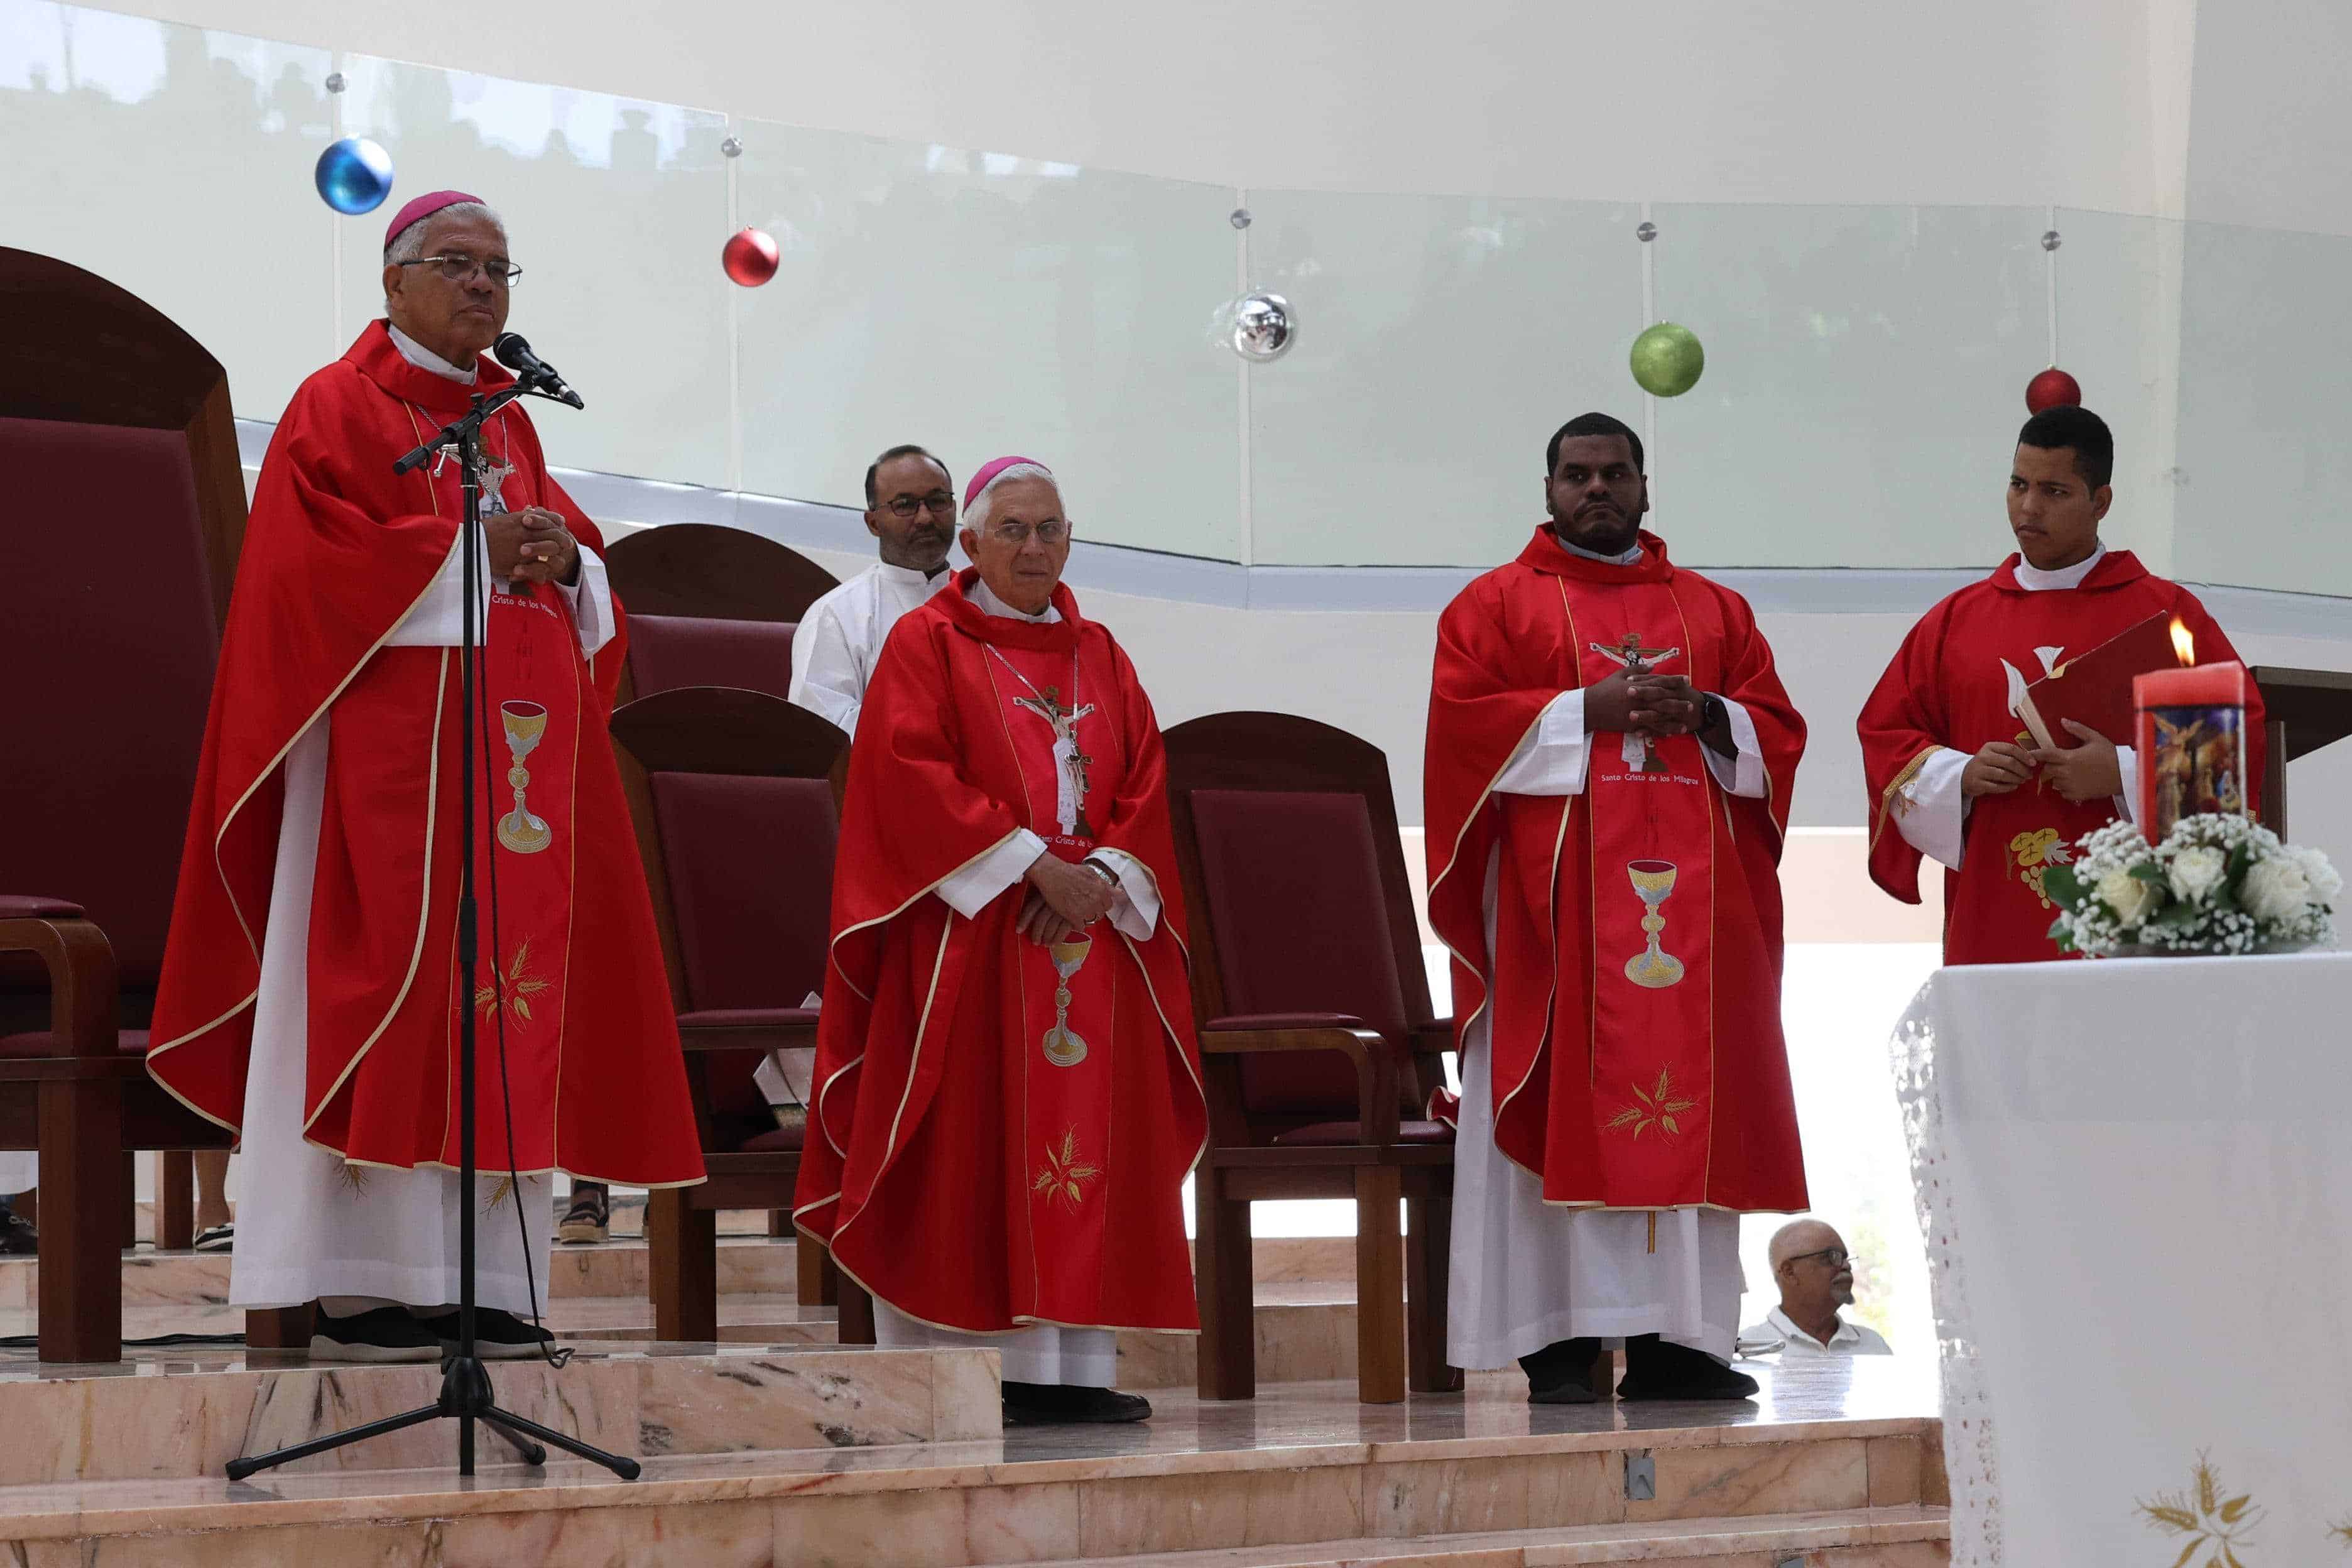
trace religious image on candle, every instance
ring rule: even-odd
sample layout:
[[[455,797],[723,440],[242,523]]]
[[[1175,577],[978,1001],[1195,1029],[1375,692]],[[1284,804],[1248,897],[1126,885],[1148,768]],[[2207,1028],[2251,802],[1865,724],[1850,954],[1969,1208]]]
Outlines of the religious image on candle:
[[[2207,813],[2245,814],[2246,752],[2244,721],[2246,671],[2242,664],[2230,662],[2151,672],[2136,679],[2137,741],[2141,759],[2139,819],[2150,842],[2159,842],[2180,817]],[[2193,637],[2177,619],[2171,632],[2183,665],[2190,665],[2194,656]]]

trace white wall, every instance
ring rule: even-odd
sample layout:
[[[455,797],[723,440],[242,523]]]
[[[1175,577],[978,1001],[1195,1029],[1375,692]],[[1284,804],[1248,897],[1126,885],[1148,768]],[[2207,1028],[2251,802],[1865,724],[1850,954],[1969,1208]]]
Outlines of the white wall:
[[[1682,200],[2064,205],[2164,215],[2178,204],[2188,0],[1651,0],[1633,5],[1559,0],[1187,0],[1182,5],[1104,5],[1089,0],[713,0],[661,7],[614,0],[510,0],[507,5],[297,5],[284,0],[118,0],[121,9],[191,25],[817,126],[1247,186]]]
[[[2352,49],[2352,8],[2331,0],[2216,0],[2199,8],[2195,30],[2192,123],[2186,216],[2200,220],[2334,234],[2352,234],[2352,114],[2345,107],[2345,63]]]

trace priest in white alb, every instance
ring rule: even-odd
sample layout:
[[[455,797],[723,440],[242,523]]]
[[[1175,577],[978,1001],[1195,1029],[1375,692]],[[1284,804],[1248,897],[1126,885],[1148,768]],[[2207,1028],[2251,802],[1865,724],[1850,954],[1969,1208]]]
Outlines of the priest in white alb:
[[[895,624],[950,582],[947,561],[958,521],[951,479],[945,464],[919,446],[901,445],[885,451],[866,470],[865,522],[878,542],[879,562],[819,598],[799,622],[793,639],[789,700],[822,716],[853,737],[875,664]]]

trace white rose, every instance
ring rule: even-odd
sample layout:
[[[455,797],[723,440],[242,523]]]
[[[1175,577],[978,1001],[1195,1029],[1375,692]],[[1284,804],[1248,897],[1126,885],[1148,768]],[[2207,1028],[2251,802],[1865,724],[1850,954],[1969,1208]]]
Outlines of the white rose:
[[[2154,910],[2161,894],[2154,885],[2130,875],[2127,870],[2119,868],[2107,872],[2099,879],[2095,889],[2097,898],[2115,912],[2120,925],[2126,928],[2138,926]]]
[[[2258,921],[2270,924],[2299,919],[2312,900],[2312,885],[2302,865],[2294,858],[2281,853],[2257,862],[2247,872],[2239,896],[2246,910]]]
[[[2171,862],[2168,879],[2174,894],[2185,902],[2202,903],[2227,878],[2227,858],[2219,848],[2204,846],[2193,846],[2178,850]]]
[[[2311,902],[2332,905],[2343,889],[2343,879],[2324,853],[2315,848],[2299,848],[2288,852],[2294,857],[2309,886],[2309,898]]]

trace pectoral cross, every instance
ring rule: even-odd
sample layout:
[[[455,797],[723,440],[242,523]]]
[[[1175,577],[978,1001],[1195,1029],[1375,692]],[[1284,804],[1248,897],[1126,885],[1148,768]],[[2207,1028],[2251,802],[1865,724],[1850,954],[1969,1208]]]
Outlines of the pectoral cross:
[[[1046,686],[1039,696],[1014,698],[1014,704],[1038,714],[1047,721],[1055,736],[1053,750],[1057,773],[1056,814],[1063,835],[1092,838],[1095,832],[1086,819],[1085,805],[1089,788],[1088,769],[1093,759],[1079,748],[1076,729],[1078,721],[1097,711],[1096,705],[1088,704],[1066,710],[1060,704],[1057,686]]]
[[[1622,666],[1629,677],[1651,673],[1658,665],[1681,654],[1679,647],[1652,648],[1643,647],[1640,634],[1629,630],[1614,647],[1596,642],[1589,645],[1591,650]],[[1666,765],[1657,757],[1650,736],[1628,732],[1622,738],[1621,753],[1627,766],[1647,773],[1666,772]]]

